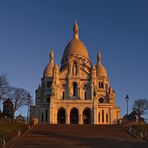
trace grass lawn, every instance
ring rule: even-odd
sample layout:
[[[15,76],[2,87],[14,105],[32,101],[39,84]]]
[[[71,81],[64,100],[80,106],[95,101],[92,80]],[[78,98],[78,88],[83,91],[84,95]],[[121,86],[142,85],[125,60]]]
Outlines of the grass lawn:
[[[7,141],[8,141],[13,138],[17,135],[19,129],[21,132],[22,133],[24,133],[28,128],[27,124],[19,122],[6,120],[7,119],[0,119],[0,144],[3,138],[4,139]]]

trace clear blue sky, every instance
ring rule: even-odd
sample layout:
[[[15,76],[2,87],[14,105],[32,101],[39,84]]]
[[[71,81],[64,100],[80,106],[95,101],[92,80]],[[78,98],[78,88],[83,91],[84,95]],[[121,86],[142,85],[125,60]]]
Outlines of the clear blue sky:
[[[68,42],[72,39],[73,33],[72,31],[74,20],[77,19],[79,24],[80,39],[84,42],[88,50],[91,61],[96,64],[96,56],[98,48],[102,48],[102,62],[107,69],[110,79],[112,87],[116,90],[116,102],[121,108],[121,115],[126,114],[126,104],[125,97],[127,93],[130,97],[129,104],[129,110],[131,110],[134,100],[138,98],[148,98],[148,18],[148,0],[8,0],[0,0],[0,73],[6,73],[9,81],[11,85],[24,88],[31,92],[31,94],[35,99],[35,90],[39,84],[45,67],[49,60],[49,50],[53,47],[55,54],[55,61],[60,65],[60,61],[62,57],[64,49]]]

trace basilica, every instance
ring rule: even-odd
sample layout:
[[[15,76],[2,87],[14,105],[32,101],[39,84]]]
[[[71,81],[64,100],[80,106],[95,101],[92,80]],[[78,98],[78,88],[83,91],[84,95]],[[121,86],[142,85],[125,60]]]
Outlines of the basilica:
[[[49,56],[49,62],[43,71],[43,75],[41,79],[41,82],[36,90],[35,106],[31,106],[30,111],[30,118],[32,119],[34,118],[38,120],[38,123],[61,124],[113,124],[117,124],[118,120],[120,117],[120,109],[115,103],[115,90],[110,86],[110,82],[108,74],[106,69],[102,63],[101,58],[101,52],[99,49],[96,58],[97,64],[94,64],[90,61],[87,49],[83,43],[79,38],[79,27],[76,21],[73,28],[73,38],[67,45],[64,50],[63,56],[61,60],[61,68],[54,62],[55,55],[53,50],[50,51]]]

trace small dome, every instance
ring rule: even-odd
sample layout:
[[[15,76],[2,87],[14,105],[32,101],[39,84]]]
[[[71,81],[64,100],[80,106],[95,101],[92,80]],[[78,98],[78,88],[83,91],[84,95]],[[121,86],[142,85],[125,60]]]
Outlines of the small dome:
[[[99,77],[103,77],[108,78],[107,72],[105,68],[102,64],[99,64],[97,67],[97,76]]]
[[[53,75],[53,73],[54,63],[50,63],[45,67],[43,75],[45,77],[52,77]]]
[[[97,72],[97,76],[100,77],[104,77],[108,79],[108,77],[107,72],[105,68],[101,63],[101,55],[100,48],[97,55],[97,68],[96,66]]]
[[[86,47],[85,46],[79,39],[75,38],[71,40],[66,47],[64,51],[63,58],[73,55],[80,55],[88,59],[89,59],[88,53]]]

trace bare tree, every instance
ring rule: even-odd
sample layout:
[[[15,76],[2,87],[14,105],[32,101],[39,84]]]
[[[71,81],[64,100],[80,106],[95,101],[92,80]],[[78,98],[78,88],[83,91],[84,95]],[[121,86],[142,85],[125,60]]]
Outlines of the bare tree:
[[[6,77],[6,75],[2,74],[0,76],[0,100],[2,100],[2,97],[8,93],[11,89],[9,85],[8,81]]]
[[[145,114],[148,110],[148,100],[146,99],[139,99],[135,100],[133,107],[133,111],[136,111],[138,116],[138,120],[139,132],[141,129],[141,115]]]
[[[14,114],[15,116],[15,112],[21,107],[25,105],[29,105],[28,106],[32,104],[32,100],[30,96],[30,93],[26,90],[22,88],[13,88],[13,89],[9,95],[9,96],[12,101],[14,105]]]
[[[141,115],[145,114],[148,110],[148,100],[146,99],[139,99],[135,100],[133,107],[133,111],[136,111],[139,117],[141,117]]]

